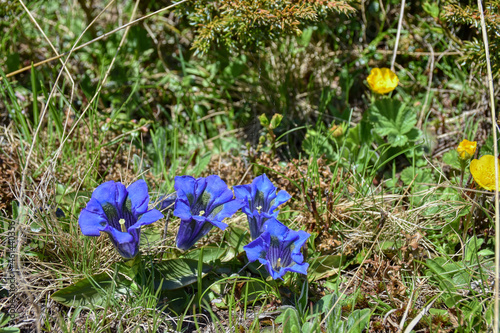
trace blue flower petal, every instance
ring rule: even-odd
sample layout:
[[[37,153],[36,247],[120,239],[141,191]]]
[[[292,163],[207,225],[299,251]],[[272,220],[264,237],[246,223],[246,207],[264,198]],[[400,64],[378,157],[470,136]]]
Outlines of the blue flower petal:
[[[240,208],[245,204],[242,201],[233,199],[233,193],[228,188],[226,184],[219,176],[212,175],[205,178],[201,177],[197,179],[189,176],[175,177],[176,182],[174,186],[177,192],[177,197],[174,211],[174,215],[181,218],[181,223],[177,237],[178,248],[187,249],[196,243],[196,241],[208,233],[213,225],[223,230],[227,227],[228,224],[221,222],[226,218],[231,216]]]
[[[195,215],[191,217],[193,218],[191,219],[193,219],[199,223],[211,222],[204,216]]]
[[[126,258],[133,258],[139,251],[140,234],[142,225],[150,224],[162,218],[164,216],[156,209],[148,211],[149,196],[147,186],[143,179],[132,184],[127,188],[119,182],[109,181],[98,186],[94,191],[90,200],[84,209],[80,212],[79,224],[84,235],[93,236],[98,236],[101,231],[106,232],[119,253]]]
[[[133,241],[133,236],[128,232],[122,232],[110,226],[109,226],[102,231],[104,231],[108,233],[113,240],[113,241],[117,243],[117,244],[128,243]]]
[[[208,185],[206,178],[201,177],[197,179],[196,180],[196,185],[194,195],[196,198],[200,198]]]
[[[229,190],[226,184],[219,176],[215,175],[211,175],[206,178],[206,186],[204,195],[208,200],[207,202],[203,202],[207,212],[210,213],[217,207],[224,204],[233,199],[233,191]],[[207,193],[209,196],[208,198]]]
[[[265,222],[273,216],[269,214],[267,214],[263,212],[259,214],[257,210],[253,210],[255,211],[251,214],[247,214],[247,218],[249,223],[249,227],[252,240],[253,239],[257,239],[264,231],[264,226]]]
[[[212,223],[206,222],[202,224],[192,218],[191,220],[187,221],[182,220],[180,225],[176,240],[177,247],[183,250],[187,250],[193,246],[197,241],[208,233],[213,227]]]
[[[306,232],[301,230],[293,233],[296,233],[296,239],[294,242],[295,246],[291,254],[292,260],[293,260],[298,263],[302,263],[304,259],[302,254],[301,251],[302,246],[306,243],[307,239],[311,236]]]
[[[133,215],[136,217],[143,214],[147,211],[149,202],[149,197],[148,188],[146,182],[142,179],[140,179],[128,186],[127,190],[128,194],[128,198],[131,202],[131,207]]]
[[[276,218],[273,217],[266,221],[264,225],[264,230],[271,234],[271,235],[275,236],[281,241],[285,240],[285,238],[288,234],[290,229],[276,219]]]
[[[265,243],[265,241],[263,237],[259,237],[251,242],[247,245],[242,248],[246,251],[246,253],[247,257],[250,262],[253,262],[257,260],[262,257],[264,251],[265,253],[270,245]]]
[[[238,186],[233,186],[233,189],[236,199],[243,201],[244,205],[241,208],[244,213],[251,216],[252,212],[250,205],[252,205],[253,207],[252,201],[252,197],[251,193],[252,189],[250,185],[236,185]]]
[[[275,193],[276,192],[276,188],[273,184],[269,179],[266,174],[262,174],[254,179],[252,183],[252,190],[257,189],[261,192],[264,193],[266,198],[274,192]],[[251,194],[255,195],[255,192]]]
[[[115,207],[121,209],[127,197],[127,191],[124,185],[118,182],[118,183],[113,181],[109,181],[100,185],[96,188],[92,194],[92,198],[96,199],[101,205],[108,203],[112,204]]]
[[[224,218],[228,218],[232,216],[243,206],[244,206],[244,202],[235,199],[231,199],[231,201],[229,201],[217,207],[223,207],[220,210],[216,208],[212,213],[213,213],[218,210],[219,210],[215,216],[209,215],[209,219],[214,220],[214,222],[221,222]]]
[[[284,190],[280,190],[282,191],[279,191],[270,208],[270,213],[273,213],[276,208],[282,204],[288,201],[291,197],[291,195],[285,191]]]
[[[170,210],[170,209],[174,210],[174,205],[176,201],[177,197],[177,193],[173,191],[173,193],[166,195],[160,195],[158,198],[156,202],[157,202],[155,208],[161,211],[163,211],[166,209]]]
[[[245,247],[249,261],[259,260],[260,263],[264,265],[273,279],[282,278],[286,272],[295,272],[303,274],[307,274],[308,263],[304,263],[303,255],[301,253],[301,249],[310,235],[303,231],[295,231],[291,230],[273,217],[272,217],[264,224],[264,230],[260,236]]]
[[[248,205],[248,201],[251,200],[251,186],[246,184],[247,185],[237,185],[233,186],[233,188],[234,194],[236,198],[241,200],[247,203]]]
[[[266,262],[264,264],[267,270],[273,279],[275,280],[279,278],[282,279],[282,277],[286,272],[286,270],[282,268],[278,271],[274,270],[274,269],[269,261],[266,260]],[[262,261],[260,262],[262,263]]]
[[[139,250],[140,233],[140,229],[132,229],[125,233],[117,230],[111,227],[106,231],[108,234],[110,239],[121,256],[125,258],[130,259],[134,257],[138,254]]]
[[[227,224],[223,222],[219,222],[214,220],[206,220],[208,221],[214,226],[218,227],[219,229],[224,230],[226,229],[228,225]]]
[[[288,267],[283,268],[282,270],[286,272],[287,271],[294,272],[302,274],[307,275],[307,270],[309,266],[309,264],[307,263],[296,263],[295,265]]]
[[[58,207],[55,212],[56,217],[59,218],[65,218],[66,216],[63,210],[62,209]]]
[[[241,207],[242,212],[245,213],[248,217],[248,215],[252,215],[252,212],[248,205],[244,204],[245,205]]]
[[[252,188],[253,204],[252,209],[255,209],[260,206],[262,210],[268,212],[270,209],[270,204],[276,196],[276,188],[264,173],[262,175],[255,178],[251,184]]]
[[[99,236],[101,231],[105,229],[108,224],[107,218],[102,207],[96,199],[91,198],[87,205],[81,212],[78,221],[83,234],[87,236]]]
[[[209,223],[221,229],[221,230],[225,230],[227,226],[227,224],[222,222],[217,221],[212,219],[210,219],[204,216],[192,216],[193,221],[194,220],[201,225],[205,223]]]
[[[194,177],[190,176],[176,176],[175,179],[174,187],[177,193],[178,198],[179,197],[185,197],[189,202],[191,206],[193,204],[194,196],[196,185],[196,180]],[[190,195],[192,197],[187,197]]]
[[[275,209],[283,203],[290,199],[290,195],[285,191],[281,191],[276,195],[276,188],[264,173],[254,179],[250,185],[241,185],[233,187],[236,198],[242,200],[246,203],[242,208],[242,210],[247,216],[250,228],[252,239],[256,239],[263,231],[263,223],[272,216],[277,218],[279,211]]]
[[[187,200],[182,200],[184,199],[177,198],[176,202],[175,203],[175,208],[173,214],[178,217],[182,220],[188,220],[192,219],[191,208]]]
[[[148,225],[157,221],[163,218],[164,216],[161,212],[155,209],[153,209],[149,211],[140,216],[138,220],[134,225],[130,226],[128,230],[133,229],[140,229],[140,227],[144,225]]]

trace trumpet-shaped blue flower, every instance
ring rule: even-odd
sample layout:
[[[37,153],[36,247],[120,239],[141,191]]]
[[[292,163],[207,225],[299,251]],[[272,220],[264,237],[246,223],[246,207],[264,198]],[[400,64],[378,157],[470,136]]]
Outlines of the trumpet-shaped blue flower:
[[[175,183],[174,187],[177,192],[177,198],[175,204],[174,215],[180,218],[181,222],[177,236],[176,242],[178,248],[186,250],[193,246],[199,239],[205,235],[215,226],[223,230],[227,227],[227,224],[223,223],[223,219],[231,216],[239,210],[245,204],[241,201],[233,198],[233,193],[219,176],[215,175],[211,175],[205,178],[201,177],[196,179],[190,176],[179,176],[175,177]]]
[[[261,236],[244,247],[249,261],[253,262],[257,260],[264,265],[273,279],[281,278],[287,271],[307,274],[309,264],[304,262],[304,260],[301,249],[310,235],[304,231],[293,231],[274,218],[273,216],[265,223],[263,232]]]
[[[276,208],[290,199],[290,195],[286,191],[282,190],[276,193],[276,188],[264,173],[263,175],[256,177],[251,184],[245,185],[234,186],[235,197],[245,202],[245,206],[241,210],[246,214],[249,223],[250,233],[253,240],[257,239],[263,231],[263,226],[266,221],[272,217],[277,218],[279,212]]]
[[[138,180],[126,188],[122,183],[111,181],[106,182],[98,186],[93,192],[90,200],[80,214],[79,219],[79,224],[83,234],[87,236],[99,236],[101,231],[106,232],[119,253],[123,257],[128,259],[136,256],[139,250],[139,246],[141,226],[150,224],[162,218],[163,214],[156,209],[148,210],[149,197],[147,185],[144,180]]]
[[[177,194],[178,193],[174,192],[167,195],[160,195],[156,201],[156,205],[155,208],[163,212],[165,211],[169,211],[174,209],[174,205],[177,197]]]

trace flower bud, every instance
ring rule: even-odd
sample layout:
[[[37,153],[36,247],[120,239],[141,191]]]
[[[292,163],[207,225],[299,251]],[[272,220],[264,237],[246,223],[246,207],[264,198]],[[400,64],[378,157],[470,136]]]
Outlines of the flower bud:
[[[280,124],[283,117],[283,115],[279,114],[274,114],[270,122],[270,129],[274,129],[277,128]]]
[[[343,135],[343,129],[341,125],[336,125],[334,124],[330,129],[329,131],[332,133],[335,138],[337,138]]]
[[[470,159],[474,156],[477,146],[477,142],[475,141],[469,141],[465,139],[458,145],[457,149],[459,160],[466,161]]]
[[[263,114],[258,117],[258,118],[260,122],[260,124],[264,127],[268,127],[269,125],[269,121],[266,115],[264,114]]]

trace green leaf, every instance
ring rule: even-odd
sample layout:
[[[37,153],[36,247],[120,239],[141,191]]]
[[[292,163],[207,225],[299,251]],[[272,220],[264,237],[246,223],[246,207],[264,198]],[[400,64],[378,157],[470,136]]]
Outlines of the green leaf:
[[[492,256],[496,253],[495,252],[489,249],[486,249],[482,250],[478,252],[478,256]]]
[[[10,72],[17,70],[18,70],[21,64],[20,60],[20,56],[19,53],[10,53],[6,56],[6,60],[5,64],[7,69],[7,73]]]
[[[343,260],[342,256],[338,255],[326,255],[317,258],[311,265],[308,270],[308,277],[309,281],[314,281],[326,278],[334,275],[338,273]]]
[[[149,274],[151,274],[154,280],[155,288],[157,288],[161,285],[162,290],[174,290],[182,288],[197,282],[198,276],[198,260],[190,259],[171,259],[158,263],[154,263],[149,269]],[[201,277],[205,276],[212,268],[209,265],[203,264]]]
[[[299,298],[296,302],[296,306],[301,313],[305,313],[307,310],[309,294],[308,292],[309,288],[309,284],[307,280],[304,280],[303,284],[302,285],[301,292]]]
[[[162,230],[158,228],[146,227],[148,228],[142,228],[141,234],[140,237],[140,241],[142,245],[147,244],[155,244],[159,242],[163,239],[163,230]]]
[[[20,332],[20,329],[15,327],[3,327],[5,328],[0,328],[0,333],[16,333]]]
[[[250,241],[250,235],[247,229],[237,226],[230,226],[225,230],[224,237],[228,244],[236,250],[236,253],[244,252],[243,246],[247,245]]]
[[[332,293],[333,294],[326,295],[319,300],[314,306],[314,313],[322,313],[329,316],[326,319],[326,325],[329,329],[330,332],[333,332],[334,330],[335,323],[340,321],[341,311],[341,305],[336,294]]]
[[[359,310],[359,309],[354,311],[349,315],[347,323],[347,332],[350,333],[361,333],[367,325],[369,321],[371,314],[371,310],[369,309],[365,309]]]
[[[385,98],[375,102],[372,106],[370,120],[374,127],[375,132],[382,137],[387,137],[387,140],[391,146],[396,147],[404,146],[407,142],[416,140],[419,136],[419,132],[414,127],[417,122],[417,116],[415,112],[397,100]]]
[[[452,279],[451,274],[455,267],[445,264],[447,259],[440,257],[432,259],[427,259],[425,263],[428,268],[432,271],[427,273],[435,280],[439,282],[441,290],[451,292],[455,290],[455,284]]]
[[[485,239],[481,238],[476,238],[478,237],[474,236],[470,238],[465,247],[465,260],[469,262],[476,262],[477,256],[476,258],[476,254],[479,250]]]
[[[454,149],[444,153],[442,159],[443,163],[444,163],[450,166],[455,169],[461,170],[461,166],[458,157],[458,152]]]
[[[20,329],[15,327],[2,327],[8,324],[11,319],[11,317],[4,313],[0,313],[0,333],[11,333],[20,332]]]
[[[292,307],[288,307],[276,320],[277,323],[282,323],[282,328],[283,326],[282,332],[285,333],[292,333],[301,332],[300,328],[301,328],[297,310],[296,309]]]
[[[2,327],[8,324],[11,318],[11,317],[6,314],[7,313],[0,312],[0,327]]]
[[[316,318],[311,322],[305,322],[302,327],[302,333],[311,333],[320,332],[319,325],[319,320],[320,319]]]
[[[210,162],[212,154],[212,152],[207,152],[202,156],[197,158],[196,166],[195,167],[193,171],[193,175],[197,177],[198,176],[200,175],[203,170],[207,167]]]
[[[313,33],[313,29],[311,28],[306,28],[308,29],[304,29],[301,34],[297,39],[298,44],[302,46],[307,46],[310,42]]]
[[[438,3],[432,3],[427,2],[423,3],[422,7],[426,13],[430,14],[433,18],[438,18],[440,12]]]
[[[424,183],[431,184],[434,182],[432,175],[431,170],[427,169],[423,169],[419,168],[413,169],[413,167],[406,167],[401,173],[401,179],[406,186],[410,185],[413,181],[413,186]]]
[[[115,278],[113,278],[104,272],[81,280],[52,294],[51,298],[55,301],[69,307],[83,307],[89,309],[93,309],[97,307],[104,307],[107,302],[121,296],[129,295],[132,290],[130,287],[133,283],[122,275],[118,273]]]
[[[208,263],[213,263],[218,260],[222,262],[226,262],[232,260],[235,256],[235,252],[233,248],[222,248],[214,246],[205,246],[203,249],[203,262]],[[190,259],[199,259],[201,249],[197,248],[184,254],[184,257]]]
[[[462,301],[463,301],[463,297],[459,295],[452,295],[450,296],[445,298],[444,301],[445,305],[450,308],[453,308]]]
[[[56,188],[56,202],[60,204],[65,205],[72,206],[75,201],[78,205],[85,206],[93,193],[89,191],[77,191],[70,187],[66,187],[62,185],[58,184]]]

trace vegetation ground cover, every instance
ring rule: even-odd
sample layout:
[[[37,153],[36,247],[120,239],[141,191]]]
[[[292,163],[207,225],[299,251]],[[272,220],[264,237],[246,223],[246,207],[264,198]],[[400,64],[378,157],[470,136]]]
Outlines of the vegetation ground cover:
[[[494,86],[498,81],[498,2],[485,3],[484,15],[491,59],[486,56],[477,4],[464,1],[427,2],[373,1],[179,1],[115,1],[83,0],[65,2],[35,1],[5,1],[0,7],[0,188],[2,271],[0,330],[7,332],[459,332],[493,332],[495,265],[494,141],[486,61],[491,60]],[[245,210],[229,214],[231,197],[208,210],[205,199],[192,201],[186,184],[220,177],[234,194],[263,175],[280,191],[286,191],[291,198],[269,212],[271,223],[254,235]],[[112,236],[87,237],[94,232],[82,224],[82,214],[103,184],[125,184],[132,199],[147,183],[148,205],[131,204],[131,216],[102,222],[124,234],[148,212],[159,210],[158,220],[139,223],[140,237],[131,242],[140,252],[114,245]],[[252,250],[275,238],[274,230],[281,230],[288,243],[280,239],[282,257],[252,260]],[[186,230],[187,212],[194,217],[209,216],[212,224],[228,224],[195,239]],[[295,265],[284,260],[291,250],[306,270],[279,271]],[[229,193],[217,182],[217,194]],[[188,207],[180,214],[181,198]],[[228,218],[215,219],[222,210]],[[258,215],[266,208],[255,204]]]

